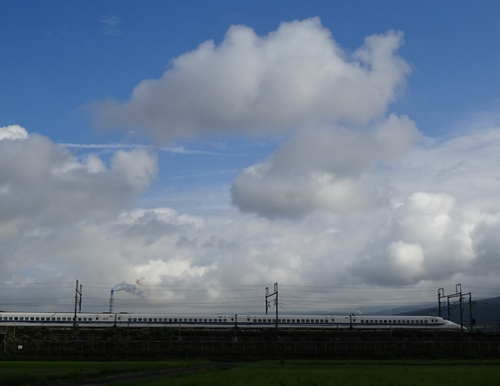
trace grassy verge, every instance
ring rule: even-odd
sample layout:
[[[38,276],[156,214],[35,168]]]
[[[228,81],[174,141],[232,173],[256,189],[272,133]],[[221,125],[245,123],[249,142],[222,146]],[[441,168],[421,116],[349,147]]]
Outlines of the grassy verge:
[[[204,373],[174,376],[155,376],[132,381],[112,383],[108,386],[164,386],[167,381],[169,386],[218,386],[222,385],[241,386],[301,386],[330,385],[337,386],[356,385],[385,386],[389,385],[400,386],[447,386],[498,385],[500,377],[500,361],[429,361],[425,362],[407,361],[348,361],[344,362],[332,361],[275,361],[248,364],[244,364],[228,370],[210,370]]]
[[[42,386],[73,381],[102,378],[132,373],[145,372],[199,365],[208,362],[204,361],[183,361],[141,362],[19,362],[0,362],[0,385],[11,386]]]

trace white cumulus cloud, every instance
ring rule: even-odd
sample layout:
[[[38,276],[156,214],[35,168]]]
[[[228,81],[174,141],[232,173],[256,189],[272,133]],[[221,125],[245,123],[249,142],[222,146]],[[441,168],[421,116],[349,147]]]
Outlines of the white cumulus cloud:
[[[164,139],[201,136],[208,133],[250,133],[278,132],[311,123],[339,120],[355,124],[364,124],[385,112],[387,105],[395,99],[398,90],[404,83],[410,67],[395,53],[402,42],[402,34],[394,32],[367,37],[363,46],[350,55],[341,49],[317,17],[305,20],[282,23],[278,29],[263,37],[257,36],[251,28],[239,25],[230,28],[221,44],[217,46],[213,41],[204,42],[196,49],[173,60],[172,68],[166,71],[161,78],[144,80],[136,86],[129,100],[122,102],[112,100],[95,102],[92,107],[97,123],[104,127],[131,127],[140,131],[145,130],[157,138]]]
[[[0,140],[4,140],[25,139],[29,137],[28,132],[22,127],[18,125],[8,125],[10,126],[2,127],[0,129]]]
[[[49,226],[87,219],[102,219],[117,213],[121,208],[146,190],[157,171],[156,155],[150,154],[144,149],[137,149],[127,152],[120,150],[113,156],[110,169],[95,155],[90,155],[82,162],[78,161],[65,147],[52,142],[47,138],[35,133],[28,136],[25,129],[16,126],[8,131],[15,134],[0,140],[0,238],[15,235],[27,228],[42,226]]]
[[[378,164],[399,157],[413,145],[419,134],[414,122],[405,117],[390,115],[388,119],[366,130],[356,131],[338,127],[304,130],[283,143],[267,161],[252,166],[242,171],[235,179],[231,190],[234,204],[243,211],[254,212],[264,216],[293,216],[306,214],[316,210],[330,210],[338,212],[363,211],[388,200],[387,187],[384,181],[373,179],[372,172]]]

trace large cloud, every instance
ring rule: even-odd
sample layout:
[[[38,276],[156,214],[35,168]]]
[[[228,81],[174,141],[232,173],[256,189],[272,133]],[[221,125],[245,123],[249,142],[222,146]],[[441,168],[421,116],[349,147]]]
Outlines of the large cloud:
[[[500,151],[500,129],[493,128],[485,130],[475,130],[442,142],[425,140],[397,160],[387,160],[384,168],[370,168],[371,161],[354,168],[341,168],[339,160],[326,162],[322,157],[312,163],[317,167],[337,167],[349,175],[371,173],[377,178],[386,179],[391,187],[387,205],[363,213],[319,211],[297,219],[268,219],[254,215],[231,212],[214,215],[194,216],[166,208],[128,210],[93,221],[80,221],[62,225],[45,232],[33,225],[30,232],[4,239],[1,245],[3,258],[1,276],[4,282],[52,278],[56,281],[78,278],[84,282],[110,283],[109,287],[88,288],[86,294],[100,299],[86,301],[87,308],[94,304],[100,311],[106,308],[110,288],[123,281],[137,282],[147,298],[136,305],[129,301],[116,310],[123,311],[142,310],[149,300],[157,299],[158,305],[177,304],[184,308],[194,306],[190,298],[198,299],[196,307],[211,312],[220,309],[237,313],[246,312],[248,306],[261,311],[262,287],[277,281],[281,284],[335,287],[326,300],[315,302],[304,292],[299,294],[285,291],[280,294],[285,311],[301,311],[313,307],[324,309],[330,306],[340,310],[349,303],[368,304],[399,295],[405,304],[434,298],[436,289],[448,284],[463,283],[464,288],[497,286],[500,266],[497,254],[500,225],[498,164]],[[248,300],[229,300],[229,292],[217,291],[220,286],[237,287],[249,284]],[[382,292],[378,286],[390,288],[400,285],[419,286],[401,295],[397,291]],[[380,154],[373,149],[375,156],[366,156],[368,160],[380,159]],[[383,130],[377,127],[370,135]],[[116,294],[117,300],[127,296]],[[31,213],[35,220],[40,213]],[[232,308],[224,308],[223,302]]]
[[[232,188],[233,203],[243,211],[255,212],[264,216],[293,216],[305,214],[315,210],[330,210],[340,212],[358,211],[373,207],[377,204],[388,200],[387,191],[384,181],[373,180],[369,174],[380,163],[401,156],[414,142],[418,135],[418,131],[414,123],[407,118],[390,115],[387,120],[365,131],[355,131],[342,128],[325,128],[314,130],[305,130],[283,143],[267,161],[250,167],[244,170],[235,178]]]
[[[37,134],[29,134],[22,128],[17,125],[0,128],[0,234],[0,238],[7,238],[17,235],[25,229],[29,228],[58,226],[87,219],[104,219],[114,215],[125,206],[131,204],[136,197],[147,189],[152,178],[156,175],[157,169],[156,156],[148,153],[145,149],[138,149],[127,152],[119,151],[112,157],[110,169],[95,155],[89,155],[82,163],[72,156],[64,146],[55,144],[47,138]]]
[[[176,58],[171,69],[167,70],[160,79],[145,80],[136,86],[130,99],[122,103],[114,100],[95,102],[92,107],[97,123],[104,127],[132,127],[140,131],[144,129],[158,138],[196,137],[207,133],[266,132],[277,132],[310,123],[339,120],[355,124],[364,124],[373,118],[383,114],[409,72],[409,66],[395,54],[402,41],[402,34],[393,32],[367,37],[363,46],[350,55],[343,51],[332,38],[330,32],[322,26],[318,17],[305,20],[282,23],[278,30],[263,37],[257,36],[253,30],[244,26],[231,26],[220,46],[216,46],[213,41],[204,42],[197,49]]]

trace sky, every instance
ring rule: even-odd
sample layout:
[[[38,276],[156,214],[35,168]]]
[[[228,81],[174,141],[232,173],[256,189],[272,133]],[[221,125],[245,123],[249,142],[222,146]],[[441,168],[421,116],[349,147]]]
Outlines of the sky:
[[[0,310],[72,310],[76,279],[84,286],[83,310],[106,312],[113,287],[116,311],[263,313],[264,288],[279,282],[280,308],[287,313],[324,312],[368,312],[380,306],[393,307],[436,302],[438,287],[455,294],[456,284],[476,298],[499,297],[500,162],[500,83],[498,75],[500,27],[497,21],[500,5],[497,1],[272,1],[237,2],[85,1],[5,1],[0,6]]]

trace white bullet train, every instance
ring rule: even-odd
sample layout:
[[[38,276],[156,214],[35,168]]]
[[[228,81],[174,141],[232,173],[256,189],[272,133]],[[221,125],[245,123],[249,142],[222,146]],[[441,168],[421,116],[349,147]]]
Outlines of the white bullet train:
[[[82,328],[106,328],[119,327],[142,328],[184,328],[227,329],[231,328],[250,329],[271,329],[276,327],[276,317],[267,315],[190,315],[113,313],[77,313],[75,324],[74,313],[56,312],[0,312],[0,326],[20,326],[69,328],[75,326]],[[278,328],[283,329],[297,330],[304,329],[344,329],[367,330],[439,330],[458,331],[462,330],[461,326],[451,321],[435,316],[404,316],[330,315],[281,315],[278,319]]]

